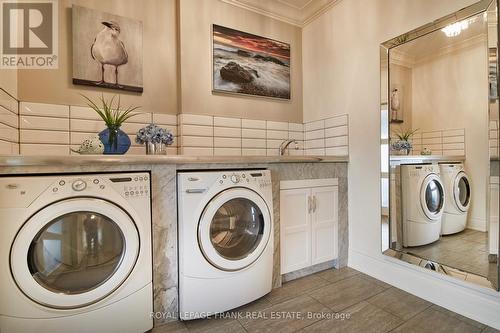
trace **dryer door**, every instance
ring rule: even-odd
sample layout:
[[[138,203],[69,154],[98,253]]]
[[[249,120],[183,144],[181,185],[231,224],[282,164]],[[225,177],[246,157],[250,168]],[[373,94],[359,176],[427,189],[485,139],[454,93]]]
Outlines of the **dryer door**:
[[[457,174],[454,181],[453,190],[454,201],[458,209],[463,212],[467,212],[470,204],[470,198],[471,194],[470,183],[468,177],[465,172],[462,171]]]
[[[272,228],[272,221],[268,206],[259,194],[249,189],[243,188],[233,188],[221,192],[208,203],[201,216],[198,227],[198,240],[201,251],[208,262],[219,269],[227,271],[234,271],[242,269],[250,265],[258,259],[264,250],[269,240]]]
[[[444,192],[444,188],[440,178],[437,174],[429,174],[424,180],[422,184],[420,198],[422,210],[427,217],[432,220],[439,220],[442,216],[445,199]]]
[[[135,265],[139,251],[139,236],[134,222],[128,214],[119,207],[107,201],[95,198],[82,197],[65,200],[50,205],[40,210],[27,221],[20,230],[12,245],[10,262],[13,277],[18,286],[26,296],[38,303],[48,307],[63,309],[68,309],[86,306],[101,300],[118,288],[126,279]]]

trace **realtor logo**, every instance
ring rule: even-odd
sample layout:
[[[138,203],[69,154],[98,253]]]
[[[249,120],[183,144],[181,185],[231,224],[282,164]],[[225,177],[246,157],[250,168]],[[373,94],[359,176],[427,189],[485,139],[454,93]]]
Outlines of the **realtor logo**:
[[[29,1],[17,0],[0,0],[1,9],[1,57],[0,68],[27,69],[54,69],[58,68],[58,58],[57,54],[58,50],[57,36],[58,22],[58,8],[56,0],[51,0],[39,1],[33,0]]]

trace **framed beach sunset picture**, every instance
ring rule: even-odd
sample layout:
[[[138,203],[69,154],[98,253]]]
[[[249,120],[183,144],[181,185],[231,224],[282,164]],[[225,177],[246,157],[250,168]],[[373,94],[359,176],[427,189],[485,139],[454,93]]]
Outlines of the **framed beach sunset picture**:
[[[231,93],[289,100],[291,96],[290,81],[290,44],[225,27],[213,24],[213,92]]]

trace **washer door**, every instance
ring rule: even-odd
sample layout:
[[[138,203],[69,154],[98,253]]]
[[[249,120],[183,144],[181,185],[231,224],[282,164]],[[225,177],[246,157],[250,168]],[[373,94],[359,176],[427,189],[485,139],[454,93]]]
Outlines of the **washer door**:
[[[424,180],[422,184],[421,191],[421,206],[425,215],[432,220],[439,220],[442,216],[445,199],[444,192],[444,188],[440,178],[437,174],[429,174]]]
[[[458,209],[463,212],[467,212],[470,204],[470,195],[471,197],[470,183],[468,177],[465,172],[461,171],[457,175],[455,179],[453,187],[453,191],[454,201]]]
[[[264,250],[270,237],[272,221],[268,206],[262,198],[254,191],[243,188],[233,188],[221,192],[208,203],[201,216],[198,227],[198,240],[200,248],[207,261],[217,268],[226,271],[233,271],[240,270],[250,265],[257,260]]]
[[[134,221],[119,207],[107,201],[94,198],[75,198],[58,202],[44,208],[31,217],[23,226],[16,237],[12,246],[10,262],[14,280],[25,295],[34,301],[48,307],[63,309],[77,308],[92,304],[108,296],[124,282],[134,267],[139,253],[139,237]]]

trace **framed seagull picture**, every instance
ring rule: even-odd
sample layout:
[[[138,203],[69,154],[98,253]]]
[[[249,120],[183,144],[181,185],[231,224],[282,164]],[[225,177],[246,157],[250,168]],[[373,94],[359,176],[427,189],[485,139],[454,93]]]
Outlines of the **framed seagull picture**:
[[[141,21],[115,15],[79,6],[73,5],[72,10],[73,52],[73,83],[76,84],[130,91],[143,93],[143,26]]]

